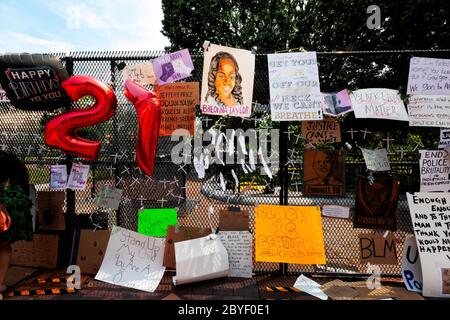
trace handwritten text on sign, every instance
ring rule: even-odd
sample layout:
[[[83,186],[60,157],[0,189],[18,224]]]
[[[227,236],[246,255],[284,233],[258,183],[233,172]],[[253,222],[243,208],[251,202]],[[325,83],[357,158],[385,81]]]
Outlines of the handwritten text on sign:
[[[420,154],[420,175],[421,179],[420,186],[420,192],[430,192],[439,191],[448,192],[450,189],[450,181],[449,177],[450,173],[450,166],[448,157],[446,151],[442,150],[419,150]]]
[[[443,148],[450,145],[450,129],[442,128],[441,127],[440,134],[440,139],[439,148]]]
[[[321,143],[336,143],[341,142],[341,138],[340,125],[336,119],[332,118],[325,118],[320,121],[306,121],[302,123],[301,130],[303,139],[314,144]]]
[[[252,257],[252,234],[248,231],[220,231],[219,237],[226,250],[227,250],[230,270],[229,275],[231,277],[235,277],[252,278],[252,268],[253,264]]]
[[[326,264],[321,218],[320,207],[306,206],[289,206],[259,205],[256,209],[256,261],[275,262],[281,262],[303,264]]]
[[[403,281],[404,281],[406,287],[409,291],[422,292],[423,283],[422,278],[422,271],[421,267],[419,254],[415,238],[414,236],[408,236],[405,240],[403,247],[402,270]]]
[[[390,165],[388,158],[388,153],[386,149],[379,149],[373,150],[361,148],[366,165],[368,170],[379,171],[387,171],[391,170]]]
[[[199,103],[199,82],[187,82],[185,83],[178,83],[168,84],[160,87],[161,109],[161,116],[160,136],[171,136],[174,130],[179,129],[184,129],[188,131],[190,135],[194,135],[195,115],[195,108]]]
[[[165,239],[161,238],[147,237],[129,230],[114,226],[101,267],[95,278],[97,280],[150,292],[155,290],[164,274],[165,269],[162,265],[163,263],[164,245]]]
[[[443,282],[441,276],[441,268],[450,268],[450,193],[439,194],[435,193],[407,193],[407,198],[421,262],[423,279],[423,296],[444,296],[443,291]]]
[[[167,227],[170,225],[175,226],[177,223],[177,213],[176,209],[172,208],[165,208],[161,209],[146,209],[138,213],[138,232],[147,236],[164,237],[167,235]]]
[[[323,97],[320,90],[316,52],[299,52],[295,53],[268,54],[269,74],[271,113],[272,121],[289,121],[318,120],[322,120],[322,105]]]
[[[382,89],[374,88],[372,89],[361,89],[352,92],[350,96],[354,113],[356,118],[364,118],[387,119],[393,120],[408,121],[408,116],[403,102],[398,91],[390,89]]]
[[[153,69],[153,65],[149,62],[145,62],[147,63],[142,63],[133,65],[129,65],[124,68],[123,72],[123,76],[124,80],[129,79],[137,83],[142,86],[149,85],[153,85],[156,79]]]
[[[439,127],[450,127],[450,95],[446,96],[438,95],[433,96],[431,95],[414,95],[410,97],[408,105],[409,117],[409,125],[412,126]]]
[[[408,79],[407,94],[450,94],[450,59],[441,59],[429,58],[413,57],[410,61],[409,77]]]

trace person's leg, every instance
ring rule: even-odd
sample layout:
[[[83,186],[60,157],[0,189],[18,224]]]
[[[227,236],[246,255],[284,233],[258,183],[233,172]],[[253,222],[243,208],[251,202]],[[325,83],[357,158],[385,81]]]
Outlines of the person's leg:
[[[4,284],[6,278],[6,274],[8,270],[11,258],[11,252],[12,252],[10,244],[6,242],[0,242],[0,293],[5,289],[6,289]]]

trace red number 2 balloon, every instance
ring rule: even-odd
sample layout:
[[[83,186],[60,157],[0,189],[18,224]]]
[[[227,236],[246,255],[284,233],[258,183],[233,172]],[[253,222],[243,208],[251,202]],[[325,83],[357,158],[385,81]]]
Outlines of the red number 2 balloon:
[[[91,108],[79,110],[73,110],[52,118],[46,125],[44,134],[45,142],[49,147],[60,149],[67,153],[73,154],[87,160],[96,160],[101,146],[101,141],[92,141],[79,137],[76,132],[79,128],[86,127],[104,122],[111,118],[116,110],[117,100],[113,90],[107,85],[93,78],[85,76],[74,76],[62,82],[62,86],[73,102],[85,96],[91,96],[95,99],[95,103]]]
[[[154,163],[156,156],[159,134],[161,118],[161,113],[160,102],[157,96],[148,90],[142,87],[130,80],[127,80],[125,84],[125,95],[132,103],[136,108],[139,124],[138,129],[136,151],[136,160],[137,164],[146,174],[150,176],[154,169]]]

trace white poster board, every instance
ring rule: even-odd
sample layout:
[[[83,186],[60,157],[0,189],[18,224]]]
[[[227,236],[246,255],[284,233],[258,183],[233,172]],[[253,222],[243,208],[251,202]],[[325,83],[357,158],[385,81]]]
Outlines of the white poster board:
[[[446,192],[450,191],[450,181],[449,177],[450,173],[450,165],[447,153],[445,150],[419,150],[420,154],[420,158],[419,162],[420,168],[420,176],[421,180],[420,185],[420,192]]]
[[[422,278],[422,272],[419,254],[415,237],[411,235],[406,238],[403,246],[402,269],[402,275],[406,288],[410,291],[418,292],[422,292],[423,283]]]
[[[271,116],[272,121],[293,121],[316,120],[322,120],[323,116],[322,106],[323,102],[323,96],[320,91],[319,75],[316,54],[315,52],[296,52],[292,53],[268,54],[268,65],[270,94]]]
[[[229,277],[234,277],[251,278],[252,276],[253,263],[252,254],[252,247],[253,239],[252,234],[248,231],[219,231],[219,237],[227,252],[228,253],[229,267],[230,268]]]
[[[383,119],[404,121],[408,121],[408,116],[403,102],[398,91],[397,90],[380,88],[370,88],[368,89],[362,89],[353,91],[350,95],[353,110],[356,118],[366,118]]]
[[[391,170],[390,163],[388,157],[388,153],[386,149],[380,149],[372,150],[368,149],[360,148],[363,154],[364,159],[368,170],[379,171],[387,171]]]
[[[437,127],[450,128],[450,96],[440,95],[414,95],[409,98],[408,108],[409,116],[409,126]]]
[[[450,59],[423,58],[421,57],[412,57],[410,61],[410,65],[407,89],[407,94],[425,94],[429,95],[450,94]]]
[[[440,139],[439,148],[443,148],[450,145],[450,129],[445,128],[441,128],[440,133]]]
[[[114,226],[101,267],[94,279],[121,286],[127,287],[149,292],[154,292],[159,284],[164,274],[163,259],[164,254],[165,238],[148,237],[120,227]]]
[[[131,65],[127,65],[123,70],[123,77],[124,81],[128,79],[133,81],[142,86],[148,85],[152,85],[156,82],[156,77],[154,72],[152,63],[148,62],[136,64]]]
[[[450,271],[450,193],[407,193],[407,198],[417,244],[419,251],[423,280],[423,296],[430,297],[450,297],[450,280],[447,276]]]

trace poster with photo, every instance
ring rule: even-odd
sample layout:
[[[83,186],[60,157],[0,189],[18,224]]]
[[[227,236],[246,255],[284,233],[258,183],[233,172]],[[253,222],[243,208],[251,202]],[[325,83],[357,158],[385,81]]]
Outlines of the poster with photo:
[[[345,89],[335,93],[323,93],[323,114],[335,117],[348,113],[353,111],[350,97],[347,90]]]
[[[203,114],[220,115],[227,115],[239,117],[249,117],[251,112],[254,78],[255,56],[250,51],[228,47],[211,44],[204,52],[204,59],[202,83],[201,98],[201,110]]]
[[[344,195],[344,152],[331,150],[314,149],[312,150],[306,150],[304,154],[304,195],[317,196],[340,196]]]
[[[398,204],[398,199],[400,188],[400,184],[398,180],[388,177],[380,177],[375,179],[372,184],[366,177],[358,177],[357,184],[355,205],[354,226],[356,228],[370,228],[396,231],[397,227],[397,221],[396,216]]]
[[[191,73],[194,69],[193,63],[190,55],[188,49],[184,49],[179,51],[168,54],[157,58],[153,60],[153,71],[156,77],[156,80],[159,85],[170,83],[187,78],[191,76]]]

